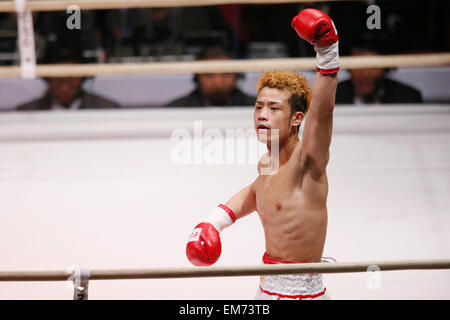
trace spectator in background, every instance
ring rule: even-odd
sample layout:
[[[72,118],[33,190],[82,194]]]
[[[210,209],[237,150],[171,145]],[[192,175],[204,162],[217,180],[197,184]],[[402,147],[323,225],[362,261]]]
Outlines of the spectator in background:
[[[134,58],[141,57],[147,59],[163,60],[168,58],[172,61],[174,55],[178,59],[185,59],[184,55],[190,56],[198,51],[199,45],[207,46],[219,43],[227,43],[230,33],[218,6],[190,6],[184,7],[145,8],[110,10],[103,11],[102,19],[99,25],[101,31],[103,46],[111,60],[122,61],[127,58]]]
[[[336,96],[336,104],[363,104],[386,103],[419,103],[423,102],[421,92],[413,87],[409,86],[388,78],[390,69],[376,68],[365,68],[361,69],[350,69],[351,79],[343,81],[338,84]],[[368,34],[364,34],[355,43],[352,47],[351,56],[367,56],[385,54],[387,46],[385,39],[378,35]]]
[[[191,107],[214,106],[245,106],[254,105],[255,97],[250,96],[241,91],[236,85],[237,80],[240,75],[233,73],[206,73],[204,74],[196,74],[194,77],[196,88],[186,96],[177,99],[169,103],[166,107]],[[231,55],[222,47],[218,46],[213,46],[205,49],[198,55],[197,60],[228,60],[232,59]]]
[[[88,78],[82,77],[54,77],[45,79],[48,85],[48,89],[44,96],[30,102],[18,106],[16,109],[20,111],[45,110],[63,110],[86,109],[92,108],[93,109],[118,108],[119,104],[103,97],[84,91],[82,87],[84,82]],[[63,64],[72,63],[83,63],[84,61],[81,50],[75,48],[62,46],[60,47],[48,48],[42,63],[48,64],[53,63]]]

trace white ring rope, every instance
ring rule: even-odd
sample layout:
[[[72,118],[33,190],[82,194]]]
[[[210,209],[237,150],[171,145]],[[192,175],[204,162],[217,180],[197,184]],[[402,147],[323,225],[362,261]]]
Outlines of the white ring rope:
[[[65,11],[69,6],[73,5],[77,6],[82,10],[112,9],[129,8],[171,7],[204,6],[235,4],[276,4],[291,3],[312,2],[307,0],[29,0],[26,4],[26,9],[33,11]],[[11,12],[15,11],[14,5],[14,1],[0,1],[0,12]],[[329,0],[314,0],[313,2],[324,2]],[[342,0],[331,0],[334,1],[344,1]]]
[[[256,59],[244,60],[210,61],[168,62],[142,63],[121,63],[99,64],[75,64],[53,65],[36,65],[36,76],[41,77],[89,76],[104,75],[135,74],[162,73],[216,73],[261,71],[274,69],[287,70],[315,70],[316,62],[316,58],[285,58],[281,59]],[[419,54],[353,57],[341,57],[341,68],[344,69],[402,67],[416,67],[450,65],[450,53],[441,53],[437,54]],[[4,66],[0,68],[0,77],[20,77],[20,67],[16,66]]]
[[[311,273],[346,273],[378,271],[411,270],[425,270],[450,269],[450,259],[444,259],[442,260],[415,260],[393,261],[354,262],[342,263],[311,263],[289,264],[260,265],[256,266],[230,266],[170,268],[130,269],[90,270],[90,280],[150,279],[173,278],[219,277],[255,276],[260,275],[292,274]],[[5,281],[65,281],[73,277],[73,272],[63,271],[0,271],[0,282]]]

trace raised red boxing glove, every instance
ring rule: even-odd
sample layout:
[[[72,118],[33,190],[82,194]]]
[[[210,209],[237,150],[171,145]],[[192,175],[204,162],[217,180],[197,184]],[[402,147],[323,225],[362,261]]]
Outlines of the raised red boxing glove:
[[[303,10],[296,16],[292,19],[291,25],[300,37],[313,45],[317,55],[317,70],[323,74],[331,74],[339,71],[338,36],[336,29],[333,22],[329,16],[319,10],[310,8]]]
[[[188,240],[186,248],[186,256],[191,263],[197,266],[209,266],[216,262],[220,256],[221,252],[221,242],[219,233],[225,228],[233,224],[236,218],[232,210],[224,205],[219,205],[210,217],[195,227]]]
[[[338,41],[338,35],[333,22],[329,16],[319,10],[310,8],[302,10],[298,15],[294,17],[291,24],[299,36],[313,45],[322,46],[327,46]]]

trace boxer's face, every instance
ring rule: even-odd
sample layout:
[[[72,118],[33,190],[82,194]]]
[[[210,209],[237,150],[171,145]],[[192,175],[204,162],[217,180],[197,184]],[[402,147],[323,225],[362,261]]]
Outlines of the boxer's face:
[[[288,100],[290,96],[289,92],[273,88],[264,87],[260,91],[256,99],[254,114],[254,126],[257,133],[258,140],[262,142],[266,142],[265,137],[274,138],[272,133],[274,129],[278,130],[278,136],[280,141],[285,139],[292,133],[291,118],[291,108]]]

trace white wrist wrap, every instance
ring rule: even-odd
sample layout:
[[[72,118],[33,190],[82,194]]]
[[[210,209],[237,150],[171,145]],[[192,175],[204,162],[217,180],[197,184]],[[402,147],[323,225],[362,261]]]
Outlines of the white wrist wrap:
[[[338,40],[336,42],[328,46],[321,47],[315,46],[314,48],[316,52],[317,64],[317,68],[321,70],[329,70],[336,73],[339,69],[339,61]]]
[[[204,221],[210,223],[220,232],[227,227],[228,227],[234,223],[234,222],[230,216],[224,209],[220,207],[216,207],[212,214]]]

